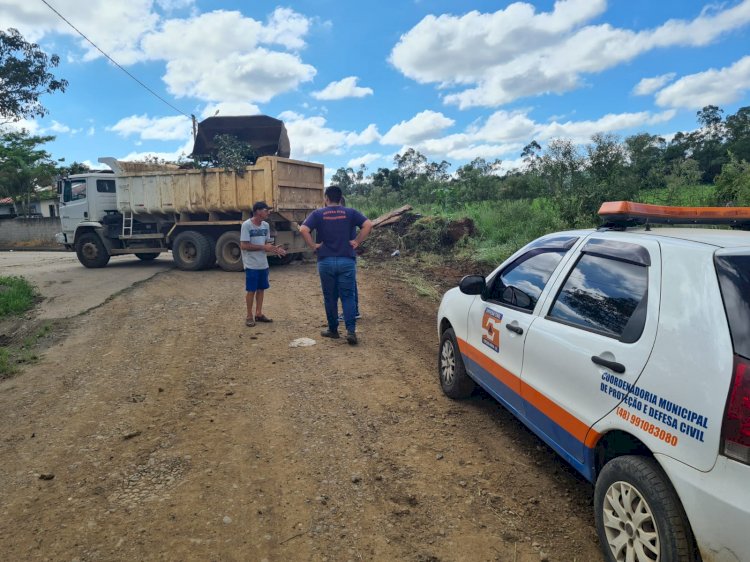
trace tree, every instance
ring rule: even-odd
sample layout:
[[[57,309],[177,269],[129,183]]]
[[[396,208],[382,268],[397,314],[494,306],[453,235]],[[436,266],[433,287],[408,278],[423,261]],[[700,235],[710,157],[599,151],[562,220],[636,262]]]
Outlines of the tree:
[[[17,200],[22,197],[26,202],[26,209],[29,209],[32,192],[37,188],[49,184],[56,175],[57,169],[55,162],[51,160],[49,153],[39,148],[41,144],[54,140],[54,136],[30,136],[26,130],[7,132],[0,134],[0,195],[13,197]]]
[[[27,42],[16,29],[11,28],[6,32],[0,30],[0,117],[6,123],[36,116],[42,117],[48,112],[38,100],[42,94],[58,91],[64,92],[68,84],[65,79],[56,79],[49,69],[59,64],[59,57],[55,55],[49,56],[41,50],[37,44]]]
[[[424,155],[410,147],[403,155],[398,154],[393,158],[399,173],[404,179],[409,180],[414,179],[426,173],[427,160]]]
[[[625,139],[630,171],[639,189],[652,189],[664,187],[664,155],[666,147],[666,142],[664,138],[646,133],[639,133]]]
[[[717,198],[720,203],[744,206],[750,205],[750,162],[743,160],[739,160],[734,154],[730,152],[730,160],[723,167],[721,172],[717,177],[715,181]]]
[[[727,116],[725,123],[725,127],[727,139],[726,146],[727,150],[734,155],[736,159],[750,161],[750,106],[741,107],[734,115]]]

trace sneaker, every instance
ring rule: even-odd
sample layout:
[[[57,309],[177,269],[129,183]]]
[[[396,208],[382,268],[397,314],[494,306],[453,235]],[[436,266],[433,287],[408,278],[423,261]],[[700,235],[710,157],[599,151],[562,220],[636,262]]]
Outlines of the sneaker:
[[[353,345],[357,345],[358,341],[356,334],[357,333],[351,332],[349,332],[346,337],[346,340],[348,344]]]
[[[322,337],[324,337],[334,339],[339,339],[339,334],[337,331],[325,330],[320,333]]]

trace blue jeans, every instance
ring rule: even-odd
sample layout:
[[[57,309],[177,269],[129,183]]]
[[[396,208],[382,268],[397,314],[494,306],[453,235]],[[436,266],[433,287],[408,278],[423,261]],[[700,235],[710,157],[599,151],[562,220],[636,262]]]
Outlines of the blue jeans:
[[[338,331],[338,300],[341,300],[347,332],[354,333],[356,328],[355,309],[356,263],[353,258],[343,257],[327,257],[318,261],[318,269],[324,299],[324,303],[329,330],[333,332]]]

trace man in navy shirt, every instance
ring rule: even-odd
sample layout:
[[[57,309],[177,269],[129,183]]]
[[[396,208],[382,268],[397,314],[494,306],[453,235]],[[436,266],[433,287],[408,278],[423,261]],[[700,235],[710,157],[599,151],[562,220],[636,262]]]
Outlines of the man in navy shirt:
[[[300,232],[309,248],[317,253],[319,273],[328,325],[328,329],[320,333],[324,337],[339,338],[338,327],[338,299],[341,299],[347,333],[347,342],[352,345],[357,344],[354,294],[355,290],[356,255],[355,250],[368,236],[372,228],[372,222],[357,210],[341,205],[342,193],[338,186],[330,186],[325,191],[325,207],[314,211],[309,215],[300,228]],[[317,233],[317,243],[313,241],[311,230]],[[359,228],[358,235],[351,237],[356,228]]]

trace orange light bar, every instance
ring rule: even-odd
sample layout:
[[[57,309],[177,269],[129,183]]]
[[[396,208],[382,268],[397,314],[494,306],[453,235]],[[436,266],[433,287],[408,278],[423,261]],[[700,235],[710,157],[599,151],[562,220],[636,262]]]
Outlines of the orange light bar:
[[[744,223],[750,221],[750,207],[684,207],[664,206],[623,201],[603,202],[598,213],[601,218],[617,222],[627,221],[648,222],[723,224]]]

